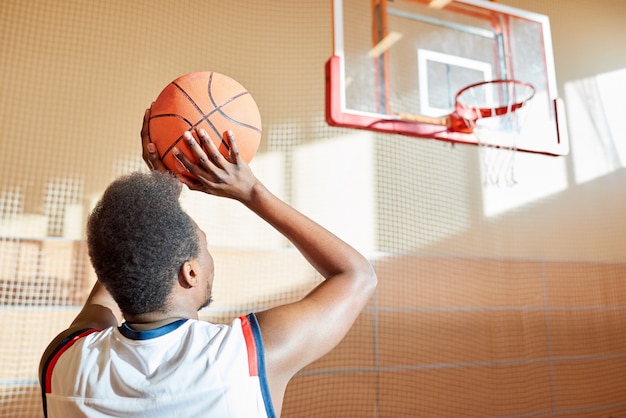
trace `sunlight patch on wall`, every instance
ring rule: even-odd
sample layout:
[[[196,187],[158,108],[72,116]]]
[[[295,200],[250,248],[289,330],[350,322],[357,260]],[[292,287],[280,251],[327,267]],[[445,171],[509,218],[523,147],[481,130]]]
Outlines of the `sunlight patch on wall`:
[[[570,137],[572,145],[571,150],[575,178],[577,183],[584,183],[622,168],[626,166],[626,134],[621,123],[624,119],[624,99],[626,95],[626,68],[566,83],[565,92]]]

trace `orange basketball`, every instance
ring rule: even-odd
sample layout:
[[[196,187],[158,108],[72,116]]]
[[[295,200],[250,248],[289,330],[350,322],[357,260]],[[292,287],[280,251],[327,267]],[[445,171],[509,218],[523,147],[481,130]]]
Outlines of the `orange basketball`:
[[[191,131],[196,138],[195,129],[205,129],[224,157],[229,155],[230,147],[223,140],[222,134],[227,130],[233,130],[241,158],[248,163],[252,160],[260,144],[262,129],[260,113],[255,101],[250,94],[240,83],[225,75],[214,72],[196,72],[181,76],[166,86],[152,105],[149,123],[149,131],[151,140],[155,145],[160,156],[167,168],[176,173],[189,175],[186,169],[177,161],[172,152],[174,145],[193,161],[198,161],[183,140],[184,131]]]

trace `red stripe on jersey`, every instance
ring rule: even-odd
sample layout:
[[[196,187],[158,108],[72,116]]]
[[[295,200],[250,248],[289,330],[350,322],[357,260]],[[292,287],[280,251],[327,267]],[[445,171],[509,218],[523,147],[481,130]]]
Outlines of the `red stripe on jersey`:
[[[242,326],[242,329],[247,348],[248,358],[249,372],[250,376],[258,376],[257,357],[256,346],[254,336],[249,322],[246,316],[240,318]]]
[[[46,367],[45,376],[45,393],[52,393],[51,383],[53,370],[56,363],[62,354],[66,351],[75,343],[80,339],[92,333],[102,331],[98,329],[88,329],[75,335],[65,342],[63,346],[60,346],[53,356],[49,361]]]

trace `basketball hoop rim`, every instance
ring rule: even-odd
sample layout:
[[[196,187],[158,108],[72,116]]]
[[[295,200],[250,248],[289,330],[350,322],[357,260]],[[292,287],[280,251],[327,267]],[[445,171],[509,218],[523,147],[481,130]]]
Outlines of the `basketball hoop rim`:
[[[536,90],[534,86],[529,83],[517,80],[509,79],[498,79],[496,80],[486,81],[475,83],[465,87],[458,92],[455,97],[455,113],[465,120],[476,121],[477,119],[502,115],[513,112],[525,106],[534,96]],[[512,104],[508,104],[497,107],[485,106],[487,107],[472,106],[462,103],[461,96],[465,93],[473,89],[487,85],[496,85],[498,84],[506,84],[523,87],[529,89],[529,93],[520,100]]]

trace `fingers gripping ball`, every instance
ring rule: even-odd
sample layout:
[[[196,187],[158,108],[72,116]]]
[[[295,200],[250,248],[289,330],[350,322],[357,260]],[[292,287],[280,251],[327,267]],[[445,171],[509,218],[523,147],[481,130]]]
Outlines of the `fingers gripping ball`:
[[[193,161],[198,161],[183,140],[184,131],[191,131],[196,138],[195,129],[204,129],[222,154],[228,157],[230,150],[229,144],[223,141],[222,133],[227,130],[232,130],[235,136],[240,156],[248,163],[252,160],[260,144],[262,129],[260,113],[255,101],[247,90],[240,83],[225,75],[214,72],[196,72],[181,76],[166,86],[152,105],[149,123],[149,131],[151,140],[155,145],[160,156],[167,168],[178,174],[189,175],[186,169],[174,156],[172,150],[175,146]]]

